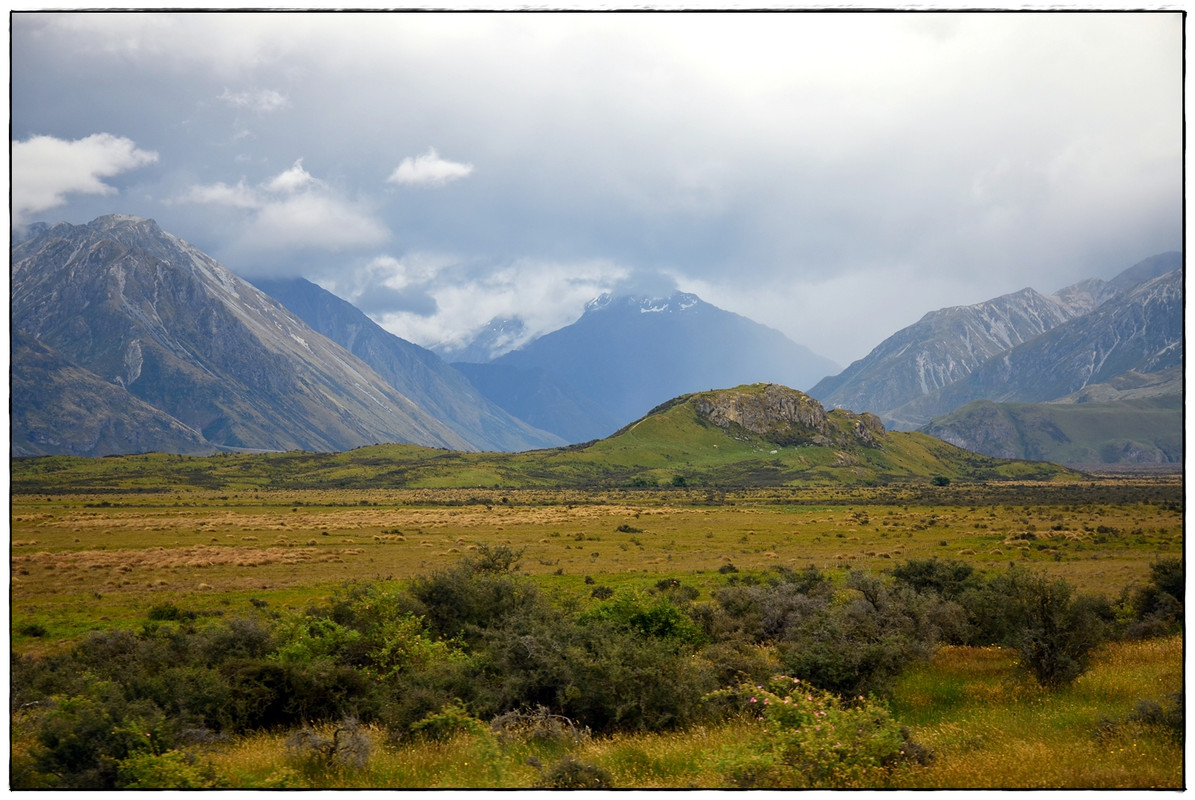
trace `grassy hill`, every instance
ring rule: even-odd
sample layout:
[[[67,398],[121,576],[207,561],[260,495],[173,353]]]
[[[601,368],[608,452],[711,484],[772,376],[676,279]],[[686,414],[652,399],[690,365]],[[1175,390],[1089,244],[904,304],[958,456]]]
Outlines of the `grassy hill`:
[[[12,487],[15,492],[112,489],[137,490],[190,487],[212,489],[291,488],[542,488],[599,489],[642,486],[738,487],[749,486],[878,484],[937,480],[1064,479],[1078,474],[1054,464],[996,459],[967,451],[922,433],[886,432],[874,416],[838,410],[828,412],[802,392],[771,384],[754,385],[686,395],[670,401],[610,437],[582,445],[520,453],[469,453],[401,444],[376,445],[338,453],[221,454],[205,457],[150,454],[91,459],[64,457],[13,460]]]
[[[934,420],[925,430],[935,436],[978,452],[1000,457],[1045,460],[1068,464],[1100,464],[1123,463],[1148,464],[1181,463],[1183,454],[1182,395],[1137,398],[1107,402],[1057,403],[996,403],[984,400],[972,402],[952,413]]]

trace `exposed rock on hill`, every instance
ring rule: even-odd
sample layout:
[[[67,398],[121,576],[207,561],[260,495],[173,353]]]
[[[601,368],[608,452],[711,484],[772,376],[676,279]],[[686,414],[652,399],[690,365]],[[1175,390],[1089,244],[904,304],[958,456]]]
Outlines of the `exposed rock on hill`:
[[[885,428],[877,416],[868,413],[858,414],[843,410],[827,414],[823,406],[807,394],[777,384],[764,384],[751,387],[702,393],[694,398],[693,406],[700,417],[722,428],[737,427],[780,445],[807,444],[836,447],[859,445],[878,448],[885,436]]]

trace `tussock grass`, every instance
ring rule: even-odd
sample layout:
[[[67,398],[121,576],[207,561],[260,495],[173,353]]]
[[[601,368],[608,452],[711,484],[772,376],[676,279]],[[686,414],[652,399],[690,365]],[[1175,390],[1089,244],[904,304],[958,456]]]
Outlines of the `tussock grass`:
[[[1017,670],[1014,652],[997,648],[944,648],[930,665],[914,668],[900,678],[894,701],[894,714],[912,728],[915,738],[935,751],[934,763],[902,776],[899,783],[906,788],[1178,788],[1182,786],[1182,747],[1161,732],[1129,727],[1113,738],[1097,737],[1100,720],[1126,717],[1139,699],[1161,700],[1182,688],[1182,638],[1160,639],[1104,645],[1091,669],[1068,687],[1051,691],[1043,690]]]

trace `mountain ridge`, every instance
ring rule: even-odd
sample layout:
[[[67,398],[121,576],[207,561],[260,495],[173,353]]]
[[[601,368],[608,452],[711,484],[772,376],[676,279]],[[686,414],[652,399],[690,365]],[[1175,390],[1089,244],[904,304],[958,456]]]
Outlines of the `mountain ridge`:
[[[466,376],[446,363],[435,353],[403,339],[385,330],[353,305],[311,282],[301,278],[275,279],[259,278],[250,282],[284,305],[309,325],[370,365],[392,386],[480,449],[520,450],[559,446],[566,442],[560,437],[533,427],[525,421],[515,417],[484,397]]]
[[[278,303],[199,250],[159,228],[154,221],[114,213],[80,226],[58,223],[12,249],[12,323],[69,361],[199,432],[211,449],[332,450],[385,441],[409,441],[457,449],[477,449],[388,384],[370,367],[312,329]],[[42,393],[29,401],[52,409],[59,398]],[[23,434],[14,429],[14,443]]]

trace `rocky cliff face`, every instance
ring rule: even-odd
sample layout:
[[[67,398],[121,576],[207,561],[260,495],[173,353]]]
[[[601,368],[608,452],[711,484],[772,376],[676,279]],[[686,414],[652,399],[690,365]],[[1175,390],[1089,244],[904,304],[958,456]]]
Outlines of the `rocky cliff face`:
[[[877,416],[868,413],[858,414],[841,410],[827,413],[822,405],[807,394],[777,384],[758,384],[752,387],[701,393],[693,399],[693,406],[699,417],[721,428],[736,427],[781,445],[811,444],[821,446],[844,447],[855,446],[880,447],[885,437],[885,428]]]

